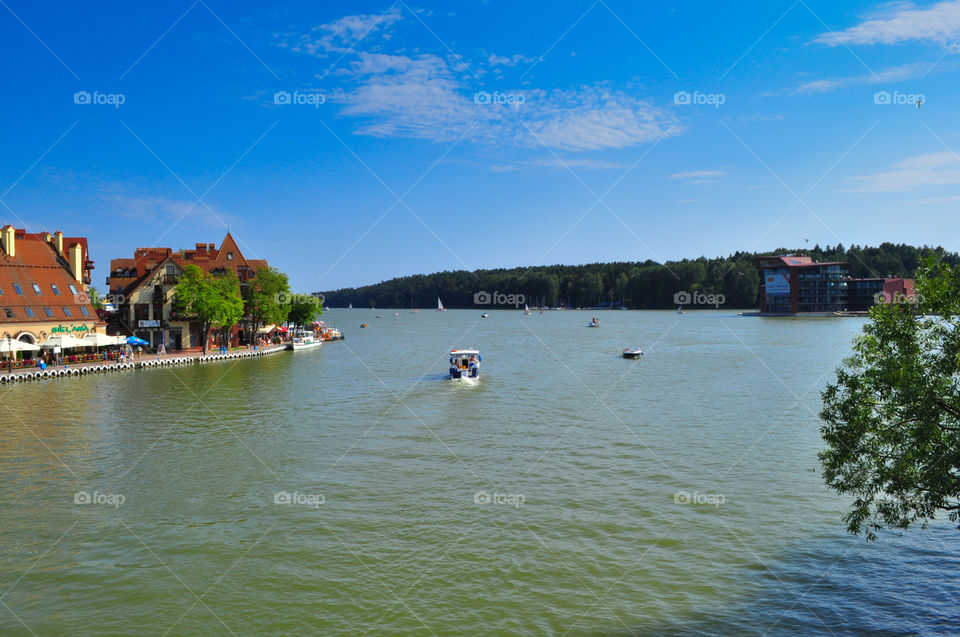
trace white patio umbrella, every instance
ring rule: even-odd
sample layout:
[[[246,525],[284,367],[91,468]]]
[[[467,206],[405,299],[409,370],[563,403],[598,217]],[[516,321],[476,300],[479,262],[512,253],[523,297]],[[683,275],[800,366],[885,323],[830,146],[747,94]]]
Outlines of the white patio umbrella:
[[[41,344],[41,347],[48,349],[59,347],[62,349],[70,349],[80,347],[86,347],[91,345],[91,344],[68,334],[59,334],[51,336]]]
[[[119,345],[125,343],[125,337],[121,336],[112,336],[104,334],[98,332],[94,333],[93,332],[85,335],[82,340],[86,346],[94,346],[98,347],[103,346],[110,346]]]
[[[125,337],[121,336],[112,336],[97,332],[89,332],[81,339],[86,346],[91,346],[95,347],[95,351],[99,354],[99,347],[104,346],[117,346],[123,344],[125,341]]]
[[[10,353],[26,351],[37,351],[41,349],[40,346],[15,339],[2,339],[0,342],[0,352],[9,355]]]

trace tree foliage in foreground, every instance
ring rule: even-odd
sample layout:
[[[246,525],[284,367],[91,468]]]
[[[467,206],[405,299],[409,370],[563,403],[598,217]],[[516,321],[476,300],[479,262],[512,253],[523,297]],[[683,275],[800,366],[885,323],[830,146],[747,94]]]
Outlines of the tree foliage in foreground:
[[[345,307],[351,303],[356,307],[435,308],[438,296],[447,308],[474,308],[474,294],[481,291],[524,295],[530,305],[564,306],[569,307],[624,306],[640,309],[661,309],[675,307],[674,295],[679,292],[724,294],[726,308],[757,308],[759,277],[754,261],[761,253],[737,252],[727,257],[710,259],[704,257],[659,263],[654,261],[602,263],[572,266],[560,265],[469,271],[450,271],[396,278],[373,285],[323,292],[328,307]],[[817,261],[849,261],[853,277],[914,276],[922,258],[932,255],[946,263],[960,264],[960,257],[941,248],[918,247],[885,243],[877,247],[815,246],[797,250],[777,249],[772,254],[804,253]]]
[[[176,288],[175,307],[177,311],[193,318],[200,323],[203,336],[203,352],[207,352],[210,330],[214,327],[229,328],[236,324],[244,315],[244,304],[238,279],[232,272],[219,276],[210,275],[194,264],[188,264],[184,269],[184,274]]]
[[[917,276],[917,304],[897,303],[876,305],[871,311],[871,321],[854,343],[854,352],[837,371],[837,380],[823,392],[822,433],[827,447],[820,455],[826,484],[838,492],[854,497],[851,509],[845,517],[850,533],[864,533],[872,540],[880,529],[905,529],[916,522],[925,525],[943,511],[956,523],[960,509],[960,314],[960,266],[945,264],[929,257],[922,265]]]
[[[255,328],[269,324],[281,324],[286,321],[290,306],[285,301],[290,295],[288,276],[275,268],[271,267],[259,270],[243,289],[243,294],[247,309]]]

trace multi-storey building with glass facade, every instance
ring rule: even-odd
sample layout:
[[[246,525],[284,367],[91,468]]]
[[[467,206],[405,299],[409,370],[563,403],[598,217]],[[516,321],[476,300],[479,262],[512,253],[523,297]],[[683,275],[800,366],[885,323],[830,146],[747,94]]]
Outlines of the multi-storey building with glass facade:
[[[850,311],[865,311],[877,301],[896,302],[899,297],[908,298],[913,292],[913,282],[909,279],[884,279],[880,278],[864,279],[852,278],[849,264],[845,262],[815,262],[806,255],[772,255],[759,257],[756,264],[761,276],[759,295],[761,313],[776,314],[831,313]]]

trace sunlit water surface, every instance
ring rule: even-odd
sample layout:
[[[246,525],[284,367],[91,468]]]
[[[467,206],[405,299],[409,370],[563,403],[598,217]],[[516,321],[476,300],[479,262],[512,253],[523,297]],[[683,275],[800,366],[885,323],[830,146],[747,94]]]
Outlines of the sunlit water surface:
[[[586,329],[589,312],[551,312],[524,317],[514,311],[423,313],[333,310],[323,317],[342,329],[348,340],[317,349],[247,360],[3,387],[4,416],[0,431],[0,635],[174,634],[451,635],[908,635],[960,633],[959,533],[946,523],[869,543],[843,530],[844,501],[825,489],[818,471],[820,392],[863,324],[861,320],[775,320],[738,317],[729,312],[603,312],[601,329]],[[484,360],[479,384],[444,381],[449,348],[480,347]],[[620,350],[639,344],[647,353],[639,362],[621,359]],[[99,502],[74,504],[80,490]]]

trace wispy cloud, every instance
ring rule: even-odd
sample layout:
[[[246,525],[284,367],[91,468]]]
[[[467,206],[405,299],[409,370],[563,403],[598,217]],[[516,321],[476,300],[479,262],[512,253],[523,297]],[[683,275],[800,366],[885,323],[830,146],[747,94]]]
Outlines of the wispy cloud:
[[[490,54],[487,60],[491,67],[500,66],[505,66],[512,67],[522,63],[525,64],[529,64],[535,61],[535,58],[530,58],[520,54],[515,54],[512,56],[499,56],[494,54]]]
[[[547,170],[561,170],[574,169],[597,170],[625,169],[624,165],[620,163],[596,159],[547,157],[524,160],[510,161],[490,167],[493,172],[511,172],[528,170],[532,168],[539,168]]]
[[[410,54],[408,49],[382,50],[383,36],[372,45],[367,37],[356,51],[348,50],[338,76],[345,83],[328,97],[328,102],[341,104],[341,114],[358,119],[357,133],[375,136],[419,138],[445,143],[462,138],[475,143],[533,148],[546,146],[554,150],[583,151],[626,148],[682,132],[674,115],[645,100],[602,84],[551,90],[489,86],[478,81],[491,67],[517,64],[528,60],[523,55],[503,56],[492,55],[467,67],[458,58],[427,53]],[[370,29],[385,29],[383,16],[349,16],[318,28],[324,35],[299,37],[291,50],[307,53],[341,50],[342,45]],[[390,26],[400,19],[399,14],[389,14]],[[367,45],[381,47],[370,51]]]
[[[851,177],[852,190],[856,192],[898,192],[914,190],[922,187],[960,184],[960,159],[953,152],[940,152],[911,157],[894,164],[890,169],[874,174]]]
[[[396,7],[382,14],[361,14],[345,16],[334,21],[313,28],[310,33],[296,35],[288,33],[279,44],[295,52],[303,52],[313,55],[350,52],[359,42],[373,35],[378,35],[385,40],[390,40],[389,27],[402,19],[400,8]]]
[[[183,219],[194,225],[198,224],[206,227],[223,228],[225,223],[237,222],[237,217],[216,210],[213,206],[207,207],[203,203],[153,196],[144,196],[114,193],[106,195],[107,205],[104,210],[108,215],[151,223],[161,223],[166,224]]]
[[[919,8],[911,2],[896,2],[869,16],[862,23],[839,32],[823,33],[814,41],[830,46],[858,44],[895,44],[912,41],[927,42],[957,50],[957,41],[960,36],[960,0],[945,0],[926,8]]]
[[[931,63],[909,63],[885,69],[879,72],[847,77],[826,79],[820,79],[803,83],[786,90],[786,94],[797,95],[807,95],[828,92],[840,88],[859,85],[872,85],[905,81],[919,78],[931,71]],[[932,68],[939,72],[945,72],[957,69],[957,63],[942,63]]]
[[[697,180],[708,180],[727,175],[729,171],[725,170],[703,170],[699,171],[692,171],[676,173],[670,175],[670,179]]]

